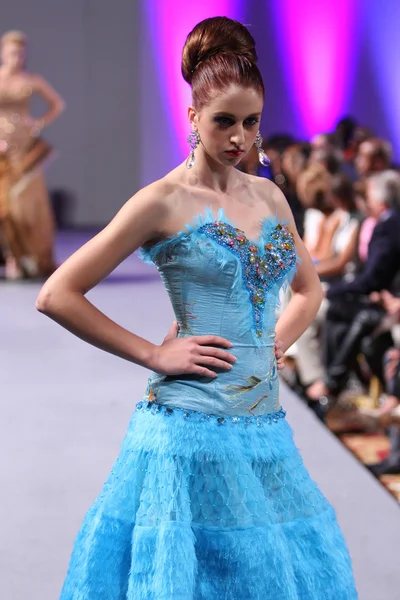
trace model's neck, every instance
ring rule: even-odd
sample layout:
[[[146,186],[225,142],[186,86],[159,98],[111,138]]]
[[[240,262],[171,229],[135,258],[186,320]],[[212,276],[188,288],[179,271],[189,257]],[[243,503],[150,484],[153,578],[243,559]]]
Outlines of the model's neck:
[[[195,164],[190,173],[190,179],[195,180],[197,185],[208,188],[213,191],[221,193],[226,193],[238,184],[242,177],[239,171],[233,167],[220,165],[213,160],[203,152],[198,152],[195,160]]]

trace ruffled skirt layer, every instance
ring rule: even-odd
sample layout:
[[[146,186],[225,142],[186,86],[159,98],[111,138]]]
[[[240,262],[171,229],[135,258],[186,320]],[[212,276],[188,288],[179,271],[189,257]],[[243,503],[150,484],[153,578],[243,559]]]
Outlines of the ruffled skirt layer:
[[[333,509],[310,477],[294,444],[291,430],[282,413],[258,418],[219,418],[199,413],[141,403],[133,415],[118,458],[101,493],[87,514],[77,537],[60,600],[353,600],[357,598],[349,555]]]

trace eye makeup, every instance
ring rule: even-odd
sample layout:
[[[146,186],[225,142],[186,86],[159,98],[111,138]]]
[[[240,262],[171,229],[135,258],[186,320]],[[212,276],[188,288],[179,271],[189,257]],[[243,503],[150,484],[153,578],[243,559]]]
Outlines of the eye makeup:
[[[233,116],[228,114],[218,114],[213,117],[213,120],[220,128],[225,129],[235,125],[237,119]],[[252,127],[257,124],[260,120],[259,115],[249,115],[243,122],[244,127]]]

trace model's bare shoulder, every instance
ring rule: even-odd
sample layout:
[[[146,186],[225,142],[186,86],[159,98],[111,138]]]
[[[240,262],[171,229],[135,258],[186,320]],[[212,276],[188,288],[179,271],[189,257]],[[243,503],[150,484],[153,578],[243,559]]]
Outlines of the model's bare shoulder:
[[[262,196],[264,199],[266,196],[270,197],[273,193],[273,192],[278,186],[272,181],[264,177],[251,175],[247,176],[250,177],[253,185]]]
[[[137,222],[139,220],[145,234],[142,239],[142,243],[148,243],[163,235],[165,229],[165,225],[169,220],[173,211],[174,203],[174,199],[176,195],[176,187],[167,177],[154,182],[140,190],[129,199],[125,205],[127,215]]]
[[[168,199],[171,192],[167,183],[160,181],[143,188],[126,201],[112,220],[105,228],[70,257],[52,276],[46,285],[47,290],[53,287],[60,289],[65,287],[69,289],[85,293],[99,283],[133,252],[159,235],[169,214],[169,203]]]
[[[178,169],[175,169],[164,178],[143,189],[140,194],[145,201],[150,203],[153,208],[155,221],[158,225],[151,240],[147,240],[147,245],[158,242],[173,235],[184,227],[187,222],[191,221],[193,216],[192,197],[190,187],[183,181],[179,175]]]
[[[166,199],[170,192],[168,184],[162,178],[137,191],[127,202],[127,204],[134,204],[137,206],[142,206],[143,208],[152,209],[164,210],[167,205]]]
[[[267,196],[271,195],[274,189],[277,187],[275,183],[268,179],[267,178],[245,173],[241,174],[245,181],[247,186],[251,186],[254,192],[263,199]]]
[[[279,186],[269,179],[258,177],[258,182],[257,183],[259,190],[261,199],[265,202],[272,213],[284,220],[292,220],[293,216],[289,205],[285,195],[279,187]]]
[[[265,212],[277,216],[286,220],[292,216],[291,211],[285,196],[279,187],[272,181],[263,177],[246,174],[247,182],[251,187],[253,197],[255,196],[258,202],[263,203]]]

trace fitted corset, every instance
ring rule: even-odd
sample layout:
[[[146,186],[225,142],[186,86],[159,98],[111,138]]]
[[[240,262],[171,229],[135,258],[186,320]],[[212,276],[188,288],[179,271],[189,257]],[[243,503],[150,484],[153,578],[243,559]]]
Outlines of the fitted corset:
[[[186,230],[150,248],[141,250],[141,257],[156,264],[171,301],[179,327],[179,337],[213,334],[226,338],[234,345],[230,351],[237,359],[230,371],[220,370],[215,380],[194,375],[164,376],[152,373],[146,394],[148,401],[220,415],[259,415],[279,410],[279,387],[274,350],[276,315],[280,288],[294,274],[296,267],[296,255],[292,234],[274,217],[263,220],[259,240],[249,240],[243,232],[228,221],[221,210],[216,219],[208,210],[204,217],[197,217],[195,225],[188,225]]]

